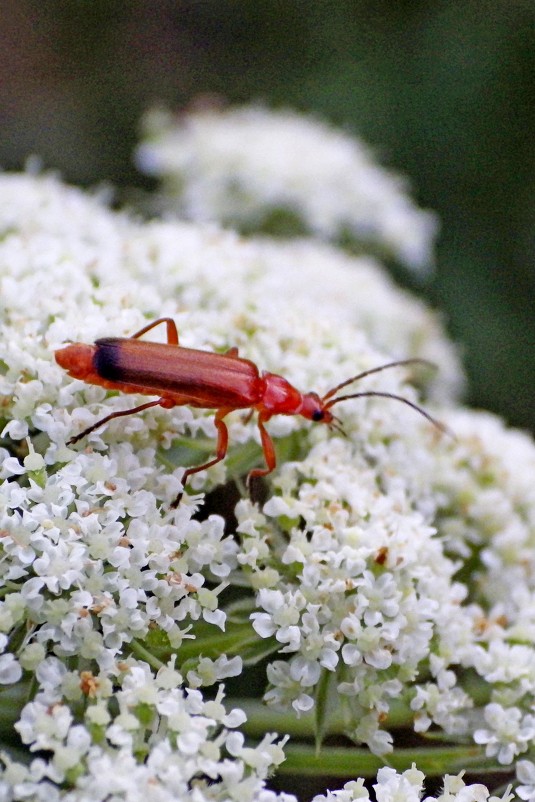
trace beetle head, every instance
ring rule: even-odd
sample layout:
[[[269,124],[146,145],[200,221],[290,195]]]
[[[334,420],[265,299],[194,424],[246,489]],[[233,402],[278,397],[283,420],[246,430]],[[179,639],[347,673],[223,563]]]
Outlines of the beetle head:
[[[302,401],[302,405],[298,413],[311,421],[331,424],[334,416],[327,408],[324,402],[316,392],[310,392],[303,395]]]

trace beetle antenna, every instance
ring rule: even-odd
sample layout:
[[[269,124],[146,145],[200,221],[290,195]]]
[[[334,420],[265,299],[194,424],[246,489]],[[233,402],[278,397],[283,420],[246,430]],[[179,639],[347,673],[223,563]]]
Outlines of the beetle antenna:
[[[335,430],[341,433],[343,437],[347,437],[347,435],[344,429],[343,428],[341,419],[334,415],[333,416],[333,421],[329,424],[330,428]],[[337,422],[332,422],[335,421]]]
[[[323,396],[322,401],[326,401],[333,396],[340,390],[352,383],[370,375],[374,374],[393,367],[413,365],[415,364],[422,365],[436,369],[436,365],[433,363],[427,360],[419,358],[411,358],[407,359],[393,361],[364,371],[342,382],[330,390]]]
[[[358,393],[340,396],[329,401],[325,406],[326,410],[338,402],[356,398],[369,397],[381,397],[396,400],[407,405],[423,416],[439,430],[455,439],[455,436],[450,429],[417,404],[402,396],[387,392],[379,391],[366,391]]]

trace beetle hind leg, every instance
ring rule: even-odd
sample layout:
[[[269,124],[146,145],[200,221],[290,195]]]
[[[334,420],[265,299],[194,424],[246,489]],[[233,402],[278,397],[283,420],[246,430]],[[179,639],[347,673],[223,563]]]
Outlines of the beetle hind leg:
[[[78,434],[72,437],[67,441],[67,445],[73,445],[103,425],[116,418],[122,417],[137,413],[158,405],[166,407],[169,405],[165,403],[165,399],[159,399],[154,401],[148,402],[131,409],[113,412],[98,421]]]
[[[160,318],[148,324],[131,336],[131,339],[136,339],[141,337],[141,336],[159,325],[164,324],[166,325],[167,339],[167,343],[173,345],[179,345],[178,332],[175,321],[171,318],[168,317],[164,318]]]

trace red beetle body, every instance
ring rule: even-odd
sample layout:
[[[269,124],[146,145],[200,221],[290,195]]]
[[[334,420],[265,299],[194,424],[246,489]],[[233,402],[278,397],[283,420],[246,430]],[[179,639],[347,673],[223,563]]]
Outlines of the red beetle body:
[[[280,375],[260,371],[252,361],[239,357],[235,347],[223,355],[179,346],[177,328],[172,318],[162,318],[151,323],[129,338],[110,337],[97,340],[93,345],[74,343],[57,350],[54,358],[71,376],[89,383],[124,392],[158,396],[157,399],[131,409],[112,413],[68,441],[73,444],[103,424],[115,418],[135,413],[156,405],[166,408],[183,405],[216,410],[215,421],[218,433],[215,458],[201,465],[186,469],[183,478],[184,487],[189,476],[224,459],[228,446],[228,431],[223,418],[234,409],[258,410],[258,423],[266,465],[265,469],[258,468],[251,471],[247,480],[270,473],[277,466],[273,443],[264,425],[274,414],[300,415],[312,421],[326,423],[337,428],[330,407],[341,400],[372,395],[393,398],[411,406],[442,429],[442,425],[408,399],[388,393],[364,392],[334,398],[335,393],[353,381],[390,366],[424,362],[418,359],[397,361],[364,372],[338,385],[322,397],[313,392],[301,393]],[[139,340],[144,333],[163,323],[167,326],[167,344]],[[174,504],[180,500],[180,493]]]

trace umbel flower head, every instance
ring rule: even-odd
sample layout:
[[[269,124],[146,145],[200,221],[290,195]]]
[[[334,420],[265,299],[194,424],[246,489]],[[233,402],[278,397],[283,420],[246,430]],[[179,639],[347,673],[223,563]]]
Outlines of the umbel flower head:
[[[275,112],[259,106],[222,108],[205,106],[175,117],[160,108],[146,114],[143,126],[144,138],[137,151],[137,163],[142,171],[162,179],[167,209],[175,207],[186,218],[199,221],[215,221],[236,226],[241,230],[298,231],[331,241],[346,240],[365,250],[373,249],[397,259],[411,269],[422,270],[430,268],[437,224],[436,215],[418,208],[406,193],[406,181],[378,166],[362,142],[323,123],[288,110]]]
[[[120,799],[287,801],[294,796],[269,790],[268,777],[285,759],[287,737],[297,716],[315,717],[318,739],[333,730],[378,756],[395,751],[400,732],[417,739],[432,730],[438,744],[455,741],[482,765],[513,770],[518,757],[522,798],[528,799],[535,737],[533,627],[535,560],[534,444],[527,436],[508,430],[498,418],[459,406],[462,375],[455,352],[434,312],[395,287],[376,262],[309,239],[286,242],[244,238],[211,225],[176,221],[141,222],[109,210],[104,202],[47,176],[0,176],[0,257],[2,438],[0,500],[1,548],[0,683],[31,696],[18,713],[15,729],[30,758],[24,763],[6,750],[0,780],[1,799],[115,800]],[[70,379],[54,360],[54,352],[68,342],[128,336],[161,315],[176,319],[181,345],[221,353],[232,347],[263,369],[283,375],[299,389],[323,393],[346,378],[391,360],[418,356],[440,364],[437,374],[400,368],[368,376],[358,389],[396,394],[424,406],[457,435],[450,439],[405,405],[381,398],[352,399],[336,407],[347,436],[289,415],[270,420],[279,466],[251,500],[241,478],[262,459],[255,422],[238,410],[227,415],[231,445],[227,459],[194,476],[177,509],[170,508],[185,468],[214,452],[213,411],[180,406],[117,419],[73,446],[67,440],[105,415],[144,401]],[[251,667],[264,678],[263,699],[272,710],[282,711],[282,731],[247,743],[246,698],[226,704],[222,682],[249,689]],[[374,787],[377,799],[421,799],[424,775],[409,762],[405,770],[381,769]],[[465,784],[456,764],[439,799],[489,799],[485,786]],[[318,800],[368,798],[357,765],[352,783]]]

